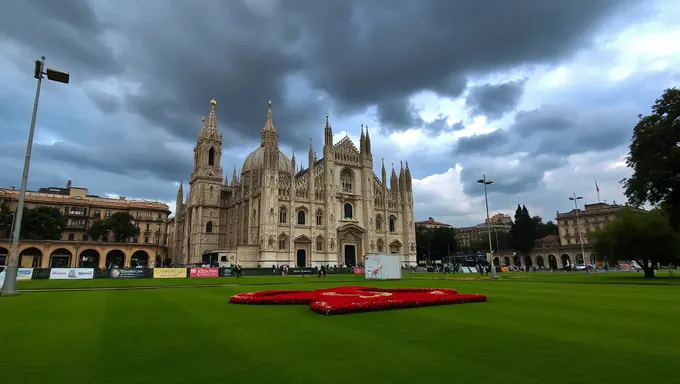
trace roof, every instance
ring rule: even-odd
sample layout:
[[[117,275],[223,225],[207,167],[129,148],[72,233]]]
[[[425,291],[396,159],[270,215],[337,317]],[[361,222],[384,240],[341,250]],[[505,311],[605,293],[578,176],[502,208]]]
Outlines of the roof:
[[[431,225],[448,226],[452,226],[449,224],[443,223],[435,221],[431,216],[428,220],[422,221],[418,221],[414,223],[417,225]]]

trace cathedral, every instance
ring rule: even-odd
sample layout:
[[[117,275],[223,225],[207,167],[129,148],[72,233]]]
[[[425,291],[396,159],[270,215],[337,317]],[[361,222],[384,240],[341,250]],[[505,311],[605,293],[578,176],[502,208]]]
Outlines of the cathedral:
[[[203,118],[194,153],[194,166],[185,200],[182,183],[177,193],[175,215],[168,225],[168,252],[174,264],[239,264],[245,267],[268,267],[285,265],[303,267],[326,265],[356,266],[362,263],[367,255],[379,253],[400,254],[402,265],[416,265],[416,252],[413,207],[412,178],[407,162],[396,171],[392,165],[389,185],[384,160],[380,178],[374,174],[370,135],[362,129],[359,148],[347,137],[334,144],[332,129],[327,116],[324,131],[323,157],[318,160],[310,139],[307,169],[296,167],[295,154],[290,158],[280,150],[270,102],[262,130],[260,146],[247,156],[239,173],[235,168],[230,181],[224,177],[221,164],[222,136],[218,129],[215,100],[211,100],[208,119]]]

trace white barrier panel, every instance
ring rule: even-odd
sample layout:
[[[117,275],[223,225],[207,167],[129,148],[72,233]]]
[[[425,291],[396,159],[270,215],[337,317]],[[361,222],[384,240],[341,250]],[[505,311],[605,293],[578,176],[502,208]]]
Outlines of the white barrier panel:
[[[33,268],[19,268],[17,274],[17,280],[30,280],[32,277],[33,272]]]
[[[54,280],[63,279],[94,279],[94,268],[52,268],[50,271],[50,275],[49,279],[56,279]]]
[[[401,268],[401,257],[397,254],[379,254],[377,255],[371,255],[366,257],[365,266],[365,275],[366,279],[376,280],[397,279],[402,279]]]

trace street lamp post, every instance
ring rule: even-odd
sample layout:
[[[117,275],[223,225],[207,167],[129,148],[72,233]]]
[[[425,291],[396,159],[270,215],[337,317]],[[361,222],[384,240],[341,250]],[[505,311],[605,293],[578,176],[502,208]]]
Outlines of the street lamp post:
[[[37,79],[37,85],[25,156],[25,161],[23,171],[18,204],[14,218],[13,225],[14,229],[8,265],[6,271],[6,279],[0,292],[2,296],[16,295],[16,286],[19,254],[18,253],[21,228],[25,203],[25,199],[32,147],[40,93],[43,75],[47,75],[47,79],[61,83],[68,84],[70,79],[69,73],[49,68],[45,69],[45,56],[42,56],[40,60],[35,61],[34,77]]]
[[[489,251],[491,259],[490,262],[490,266],[492,273],[492,278],[495,279],[497,278],[496,273],[496,268],[493,262],[493,251],[492,247],[491,226],[489,212],[487,186],[493,183],[493,181],[486,179],[485,175],[482,176],[484,177],[476,182],[480,183],[484,185],[484,189],[486,210],[486,214],[487,220],[486,220],[488,236],[489,244]]]
[[[569,200],[571,200],[574,202],[576,215],[577,231],[578,231],[580,247],[582,252],[582,256],[584,263],[585,268],[586,266],[586,273],[588,273],[588,267],[586,259],[585,254],[582,238],[582,233],[580,228],[580,224],[577,201],[584,198],[581,196],[577,196],[574,192],[573,197],[569,197]]]

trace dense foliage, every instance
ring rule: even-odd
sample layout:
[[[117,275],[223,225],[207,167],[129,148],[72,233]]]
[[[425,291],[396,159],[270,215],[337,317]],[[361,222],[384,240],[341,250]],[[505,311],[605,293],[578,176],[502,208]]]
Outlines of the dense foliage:
[[[46,206],[40,206],[33,208],[25,208],[23,215],[21,229],[21,239],[42,240],[60,240],[62,232],[66,226],[67,219],[58,208]],[[6,238],[10,238],[14,217],[13,212],[4,204],[0,209],[0,237]]]
[[[514,251],[524,254],[530,253],[534,246],[534,242],[537,238],[537,229],[536,222],[530,215],[526,206],[522,205],[523,206],[518,205],[514,217],[514,222],[510,231],[511,237],[511,246]]]
[[[421,227],[416,227],[416,235],[417,255],[418,259],[440,260],[450,254],[454,253],[458,250],[455,236],[454,228],[437,228],[429,229]]]
[[[113,240],[117,242],[124,242],[139,233],[139,229],[135,226],[133,216],[125,212],[116,212],[109,217],[102,220],[95,221],[87,231],[89,236],[94,240],[108,239],[109,234],[113,234]]]
[[[623,180],[626,195],[630,204],[637,206],[647,203],[657,206],[662,206],[668,214],[671,224],[676,231],[680,231],[680,89],[672,88],[666,90],[652,107],[652,114],[645,116],[639,115],[639,120],[634,129],[629,155],[626,160],[627,165],[633,170],[632,177]]]

